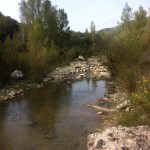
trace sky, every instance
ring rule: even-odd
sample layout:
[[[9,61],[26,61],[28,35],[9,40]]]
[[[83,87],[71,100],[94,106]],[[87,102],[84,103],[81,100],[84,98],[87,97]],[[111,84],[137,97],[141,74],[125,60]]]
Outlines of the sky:
[[[149,7],[150,9],[150,0],[51,0],[52,4],[53,5],[57,6],[59,8],[64,8],[64,9],[67,14],[69,22],[69,27],[70,25],[71,30],[84,32],[86,28],[90,30],[90,25],[92,20],[95,24],[97,30],[102,30],[100,29],[116,26],[118,21],[120,21],[122,10],[126,2],[128,2],[129,6],[132,8],[133,12],[138,9],[138,8],[141,4],[147,12]],[[18,3],[22,0],[0,0],[0,10],[4,15],[9,16],[16,20],[20,21],[19,12],[19,7]]]

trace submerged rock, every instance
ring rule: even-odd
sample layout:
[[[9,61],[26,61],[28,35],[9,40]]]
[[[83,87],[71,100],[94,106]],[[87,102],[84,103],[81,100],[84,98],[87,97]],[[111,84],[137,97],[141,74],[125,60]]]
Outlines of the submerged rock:
[[[112,127],[107,129],[103,132],[102,133],[98,133],[90,134],[88,137],[88,142],[87,144],[88,150],[150,150],[150,127],[148,126],[139,126],[137,127],[129,127],[131,128],[123,127]]]

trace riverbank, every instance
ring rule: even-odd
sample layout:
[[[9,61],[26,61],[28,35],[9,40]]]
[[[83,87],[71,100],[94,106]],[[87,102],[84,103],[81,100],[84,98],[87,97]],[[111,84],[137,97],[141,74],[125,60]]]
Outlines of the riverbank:
[[[98,110],[97,114],[102,115],[104,110],[105,114],[107,111],[107,116],[101,116],[105,119],[102,125],[99,129],[96,130],[99,132],[88,135],[87,140],[87,146],[88,150],[117,150],[115,149],[121,150],[119,149],[126,150],[141,150],[139,149],[145,150],[149,150],[150,148],[150,127],[145,125],[138,126],[132,127],[121,126],[118,122],[119,118],[118,116],[122,115],[122,113],[127,113],[130,115],[134,110],[134,109],[131,104],[132,103],[130,99],[129,100],[129,95],[127,91],[126,91],[120,87],[113,81],[107,81],[106,84],[108,90],[104,96],[98,100],[98,106],[89,106]],[[127,118],[121,118],[124,120],[130,120]]]
[[[105,120],[100,128],[100,129],[97,130],[98,132],[88,135],[87,140],[87,146],[88,150],[117,150],[115,149],[122,150],[141,150],[139,149],[145,150],[149,150],[150,148],[150,127],[148,126],[127,127],[122,126],[118,124],[118,115],[119,113],[124,111],[129,113],[131,112],[133,108],[130,108],[130,100],[128,100],[128,93],[120,87],[117,86],[114,82],[108,81],[107,84],[107,88],[108,90],[104,97],[100,98],[98,101],[98,106],[94,107],[93,106],[91,107],[100,111],[96,114],[103,114],[103,111],[108,113],[106,117],[104,115],[104,120]],[[126,119],[128,118],[123,118]]]
[[[5,88],[0,91],[0,101],[6,101],[14,99],[15,97],[19,95],[23,95],[25,92],[30,90],[34,88],[41,88],[45,86],[43,85],[50,83],[48,82],[71,80],[80,80],[85,78],[92,79],[101,80],[105,80],[110,78],[110,74],[108,70],[107,71],[107,66],[103,65],[105,63],[106,59],[105,57],[96,58],[92,57],[94,58],[90,58],[85,61],[76,60],[76,61],[70,63],[70,65],[64,67],[56,68],[53,72],[46,75],[46,77],[44,77],[41,83],[31,83],[23,82],[17,83],[17,80],[15,84],[10,86],[6,86]]]

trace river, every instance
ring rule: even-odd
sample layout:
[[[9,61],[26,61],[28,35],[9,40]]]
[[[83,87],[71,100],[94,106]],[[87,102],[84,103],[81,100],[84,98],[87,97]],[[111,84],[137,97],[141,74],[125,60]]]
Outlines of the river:
[[[85,80],[79,81],[63,82],[51,83],[43,88],[39,89],[34,89],[27,92],[24,96],[18,97],[11,101],[7,103],[0,103],[0,149],[3,150],[87,150],[87,135],[91,133],[96,132],[96,128],[100,127],[102,122],[100,115],[97,115],[95,110],[89,108],[84,105],[86,103],[96,104],[98,98],[103,97],[106,90],[105,85],[105,81]]]

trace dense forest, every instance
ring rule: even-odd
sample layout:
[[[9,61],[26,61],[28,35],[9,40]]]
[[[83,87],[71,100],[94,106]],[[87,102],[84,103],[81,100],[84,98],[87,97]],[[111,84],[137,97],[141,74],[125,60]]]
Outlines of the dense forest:
[[[91,30],[90,34],[86,29],[85,33],[70,31],[69,23],[66,12],[62,9],[58,9],[52,5],[49,0],[35,1],[29,0],[28,1],[22,0],[20,4],[19,3],[21,21],[20,23],[15,20],[0,14],[0,37],[1,49],[0,68],[1,72],[3,72],[0,76],[1,81],[7,81],[9,78],[11,72],[15,69],[19,69],[26,73],[26,78],[33,80],[40,80],[41,77],[52,69],[54,66],[59,65],[67,64],[68,63],[79,55],[83,55],[88,56],[99,51],[100,38],[98,34],[96,34],[94,22],[91,22]],[[0,83],[3,84],[3,82]]]
[[[67,16],[67,14],[64,9],[59,9],[51,4],[50,0],[23,0],[19,3],[21,23],[0,13],[0,80],[1,88],[9,80],[11,72],[16,69],[21,70],[25,73],[27,79],[33,81],[38,81],[56,66],[65,65],[82,54],[85,58],[94,55],[106,55],[108,59],[108,65],[114,79],[120,83],[129,93],[132,100],[131,105],[135,106],[135,111],[129,115],[127,114],[122,114],[129,119],[127,119],[128,125],[132,125],[138,123],[150,123],[148,119],[150,116],[150,53],[150,17],[141,5],[136,12],[132,12],[132,8],[126,3],[123,9],[120,22],[117,27],[110,28],[97,31],[94,22],[91,22],[90,30],[89,32],[86,28],[84,33],[72,31],[69,26],[69,22]],[[131,117],[137,118],[133,123]]]

